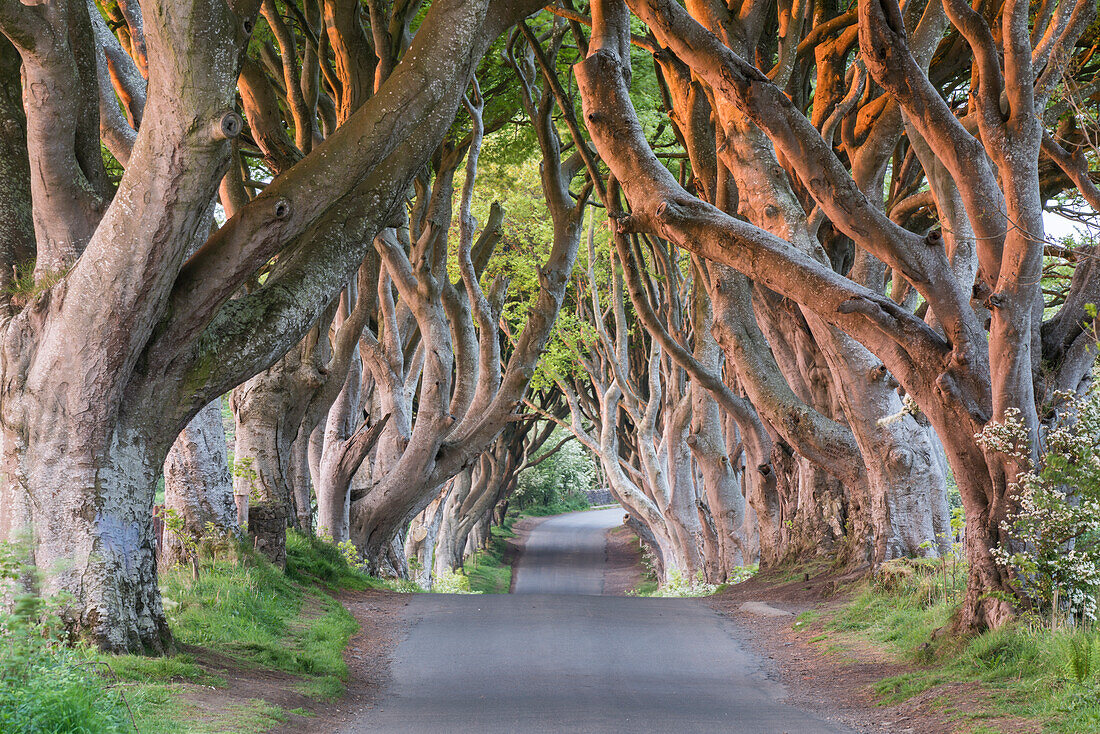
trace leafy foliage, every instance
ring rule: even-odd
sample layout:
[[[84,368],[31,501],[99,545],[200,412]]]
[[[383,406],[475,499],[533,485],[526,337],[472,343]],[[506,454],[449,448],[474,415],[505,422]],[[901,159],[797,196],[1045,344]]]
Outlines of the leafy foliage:
[[[442,573],[434,576],[432,591],[436,593],[461,594],[479,594],[483,592],[471,590],[470,581],[468,577],[463,573],[452,570],[447,570]]]
[[[677,568],[669,572],[666,582],[647,596],[656,597],[695,597],[710,596],[718,590],[718,585],[706,583],[702,572],[698,572],[695,577],[687,576]]]
[[[1015,491],[1019,508],[1002,527],[1013,539],[993,550],[999,562],[1015,570],[1018,590],[1032,602],[1037,612],[1058,615],[1064,611],[1074,617],[1095,620],[1097,616],[1096,590],[1100,585],[1100,391],[1093,391],[1083,398],[1062,394],[1065,412],[1074,419],[1064,421],[1050,429],[1038,465],[1021,474]],[[1016,410],[1010,410],[1002,422],[988,424],[979,437],[985,445],[1014,457],[1022,463],[1029,464],[1026,430]]]
[[[520,475],[513,501],[515,507],[528,514],[552,514],[587,509],[589,505],[585,492],[597,486],[596,469],[589,454],[577,443],[570,441],[557,452]],[[550,441],[562,439],[557,430]]]
[[[65,646],[68,642],[59,614],[66,601],[64,597],[47,598],[40,595],[36,570],[25,562],[28,544],[24,543],[0,543],[0,577],[13,602],[10,612],[0,614],[0,731],[20,732],[110,734],[133,730],[122,692],[96,673],[94,662],[83,659],[79,652]]]

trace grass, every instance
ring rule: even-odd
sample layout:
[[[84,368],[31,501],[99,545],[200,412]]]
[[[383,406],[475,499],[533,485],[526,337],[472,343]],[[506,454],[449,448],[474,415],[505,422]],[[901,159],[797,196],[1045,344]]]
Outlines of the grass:
[[[522,507],[518,508],[517,516],[542,517],[588,510],[593,508],[583,493],[571,493],[546,504],[540,504]]]
[[[341,655],[346,642],[357,629],[357,623],[342,605],[317,588],[294,581],[301,573],[289,560],[286,574],[254,555],[245,555],[240,563],[205,563],[198,581],[179,570],[167,573],[161,584],[170,625],[178,642],[210,648],[241,662],[310,677],[332,679],[326,688],[338,696],[342,691],[342,681],[348,674]],[[335,581],[356,582],[355,587],[366,588],[354,577],[336,577],[327,588],[338,588]],[[303,544],[292,537],[291,544]]]
[[[491,594],[505,594],[509,592],[512,579],[512,567],[504,561],[507,545],[505,540],[516,536],[511,528],[512,522],[507,520],[504,526],[493,526],[490,530],[491,537],[488,548],[476,552],[465,560],[463,569],[469,581],[470,589],[475,592]]]
[[[975,724],[991,717],[1016,717],[1037,722],[1049,733],[1070,734],[1100,731],[1100,631],[1077,628],[1052,629],[1027,618],[1008,626],[975,637],[959,638],[943,633],[955,609],[965,578],[965,568],[955,569],[956,579],[938,564],[918,561],[895,562],[875,581],[867,582],[852,601],[835,614],[823,619],[825,629],[849,641],[853,638],[873,641],[914,666],[911,671],[878,682],[874,690],[884,703],[896,703],[939,686],[945,686],[944,706],[961,721]],[[982,706],[973,711],[955,710],[949,686],[976,682],[981,686]],[[800,614],[794,625],[803,626],[815,620]]]
[[[42,655],[40,648],[32,643],[25,645],[16,642],[4,653],[8,657],[2,661],[0,673],[0,732],[87,732],[95,734],[112,734],[132,731],[132,726],[120,690],[106,686],[101,678],[72,651],[64,650]],[[25,658],[23,653],[34,653],[33,659]]]
[[[106,678],[119,680],[142,734],[156,734],[183,731],[214,734],[260,732],[282,723],[292,714],[305,715],[302,710],[286,711],[261,699],[233,702],[210,712],[202,701],[204,689],[225,687],[232,684],[208,672],[196,659],[203,647],[243,667],[281,671],[301,678],[292,688],[315,699],[332,700],[342,695],[348,672],[342,656],[348,641],[359,625],[347,610],[329,594],[333,591],[399,587],[397,582],[374,578],[349,565],[340,550],[330,544],[291,532],[287,536],[287,565],[285,573],[243,547],[237,559],[203,560],[198,581],[193,579],[189,569],[175,568],[161,575],[162,598],[175,641],[187,647],[188,652],[157,658],[128,655],[84,655],[111,668]],[[112,729],[88,729],[97,734]]]

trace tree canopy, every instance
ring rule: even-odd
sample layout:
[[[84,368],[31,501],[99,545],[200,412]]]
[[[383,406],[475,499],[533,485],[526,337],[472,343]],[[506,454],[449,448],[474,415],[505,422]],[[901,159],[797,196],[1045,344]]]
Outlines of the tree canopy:
[[[49,591],[68,591],[67,624],[105,649],[165,651],[171,642],[158,591],[154,503],[159,480],[185,534],[214,524],[236,534],[270,521],[353,545],[371,570],[424,581],[457,568],[519,486],[583,446],[666,574],[721,583],[743,566],[822,556],[854,568],[952,552],[951,492],[964,507],[968,589],[955,623],[962,632],[1002,624],[1030,602],[1013,561],[1027,544],[1012,532],[1021,484],[1048,454],[1047,437],[1075,429],[1081,398],[1091,391],[1097,351],[1100,64],[1096,1],[861,0],[857,1],[565,0],[547,7],[522,0],[95,0],[0,3],[0,183],[0,313],[2,325],[0,536],[31,532],[31,555]],[[1010,417],[1021,425],[1018,451],[979,438]],[[1053,215],[1084,227],[1069,239],[1046,234]],[[229,394],[234,445],[227,451],[220,399]]]

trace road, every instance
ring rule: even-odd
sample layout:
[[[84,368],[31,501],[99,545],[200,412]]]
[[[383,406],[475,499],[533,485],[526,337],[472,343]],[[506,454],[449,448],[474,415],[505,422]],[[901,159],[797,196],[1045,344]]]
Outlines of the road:
[[[542,521],[533,531],[525,545],[523,554],[514,570],[515,581],[513,594],[579,594],[600,595],[603,589],[603,571],[606,549],[604,534],[608,529],[622,524],[624,514],[621,508],[557,515]]]
[[[697,600],[601,596],[605,530],[622,522],[622,511],[617,509],[564,515],[545,520],[532,531],[518,563],[514,595],[419,595],[411,597],[407,610],[410,633],[396,648],[391,680],[375,706],[365,711],[344,734],[391,733],[581,732],[588,734],[607,732],[734,732],[746,734],[835,734],[852,731],[780,702],[784,689],[766,677],[762,661],[738,639],[735,625]]]

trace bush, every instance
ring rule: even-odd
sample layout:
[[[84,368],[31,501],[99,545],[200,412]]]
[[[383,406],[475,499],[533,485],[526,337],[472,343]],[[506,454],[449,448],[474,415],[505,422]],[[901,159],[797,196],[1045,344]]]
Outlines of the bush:
[[[586,491],[596,487],[596,469],[589,454],[574,441],[568,441],[556,452],[519,476],[511,504],[526,514],[540,516],[589,509]],[[550,443],[564,438],[564,432],[560,428],[553,433]]]
[[[452,570],[448,570],[440,574],[436,575],[433,581],[432,592],[437,593],[464,594],[479,594],[483,592],[471,590],[469,578],[465,575],[459,572]]]
[[[1012,541],[993,550],[999,562],[1014,569],[1019,593],[1031,602],[1036,612],[1054,616],[1065,613],[1074,618],[1093,620],[1097,618],[1096,590],[1100,583],[1100,391],[1094,390],[1083,398],[1059,393],[1056,398],[1063,401],[1063,414],[1071,418],[1050,429],[1046,436],[1046,450],[1040,455],[1039,465],[1021,473],[1015,489],[1019,507],[1010,520],[1001,526],[1012,535]],[[986,446],[1010,455],[1025,465],[1030,465],[1027,433],[1018,411],[1010,409],[1003,422],[988,425],[978,437]]]
[[[122,694],[94,671],[95,662],[80,659],[76,651],[66,648],[68,640],[58,613],[65,603],[64,597],[44,598],[38,594],[38,581],[33,568],[22,562],[27,557],[26,544],[0,544],[0,578],[6,588],[2,591],[13,596],[12,612],[0,613],[0,703],[0,732],[25,732],[29,734],[67,734],[71,732],[102,734],[130,731],[132,727]]]
[[[699,597],[713,595],[718,589],[717,585],[706,583],[702,572],[698,572],[694,578],[685,576],[680,570],[674,570],[669,573],[667,581],[649,595],[653,597]]]

